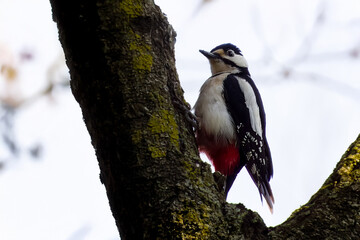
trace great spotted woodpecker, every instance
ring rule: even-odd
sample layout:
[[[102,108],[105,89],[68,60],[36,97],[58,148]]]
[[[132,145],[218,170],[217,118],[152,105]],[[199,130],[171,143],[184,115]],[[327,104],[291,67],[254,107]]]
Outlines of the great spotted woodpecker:
[[[205,153],[213,164],[216,170],[226,176],[225,193],[226,196],[240,170],[245,166],[252,179],[256,185],[259,191],[261,200],[263,195],[272,213],[274,200],[269,182],[273,174],[273,169],[270,151],[265,133],[265,114],[263,104],[258,90],[250,75],[247,62],[239,49],[235,46],[228,43],[216,47],[209,52],[202,50],[199,51],[210,61],[212,76],[202,85],[198,99],[194,107],[196,117],[199,125],[196,134],[197,143],[200,151]]]

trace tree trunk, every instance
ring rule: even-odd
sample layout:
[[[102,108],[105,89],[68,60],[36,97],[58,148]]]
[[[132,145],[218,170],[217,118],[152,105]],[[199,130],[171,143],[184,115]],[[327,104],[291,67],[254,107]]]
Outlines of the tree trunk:
[[[360,140],[346,153],[334,172],[307,205],[298,210],[283,224],[274,228],[267,228],[258,214],[248,210],[241,204],[236,205],[225,203],[224,195],[215,182],[209,165],[200,161],[191,125],[186,117],[186,105],[175,68],[174,49],[175,33],[158,7],[151,0],[121,1],[51,0],[54,20],[57,22],[60,40],[62,44],[71,76],[71,89],[82,110],[85,123],[90,134],[100,167],[100,177],[105,186],[112,212],[122,239],[260,239],[271,238],[278,239],[291,238],[332,237],[337,236],[348,237],[360,235],[359,222],[359,145]]]

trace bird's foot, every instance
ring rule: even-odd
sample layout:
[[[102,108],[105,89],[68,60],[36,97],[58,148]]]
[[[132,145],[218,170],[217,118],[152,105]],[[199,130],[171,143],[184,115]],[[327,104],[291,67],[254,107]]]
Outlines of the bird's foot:
[[[191,111],[191,107],[190,104],[184,101],[181,101],[177,96],[176,98],[173,102],[176,107],[183,112],[186,119],[188,121],[195,131],[199,129],[199,126],[197,118]]]

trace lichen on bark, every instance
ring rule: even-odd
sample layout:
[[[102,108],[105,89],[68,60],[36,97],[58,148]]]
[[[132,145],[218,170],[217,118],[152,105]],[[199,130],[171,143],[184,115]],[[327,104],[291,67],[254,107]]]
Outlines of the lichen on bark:
[[[356,239],[360,234],[360,176],[360,153],[359,149],[360,143],[360,134],[357,139],[351,144],[338,163],[333,172],[324,183],[317,193],[312,196],[308,203],[293,212],[291,216],[282,224],[271,229],[269,236],[273,239]]]
[[[336,181],[335,184],[336,187],[343,187],[351,185],[354,181],[359,182],[360,180],[360,143],[359,139],[353,143],[348,149],[344,155],[343,158],[343,164],[337,171],[337,173],[341,176],[339,182]]]

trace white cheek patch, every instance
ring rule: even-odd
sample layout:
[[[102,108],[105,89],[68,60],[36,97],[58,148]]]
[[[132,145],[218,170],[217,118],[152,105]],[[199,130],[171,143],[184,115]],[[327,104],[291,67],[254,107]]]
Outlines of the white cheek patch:
[[[262,139],[262,129],[260,113],[255,94],[252,87],[251,86],[246,80],[242,79],[238,79],[239,84],[241,89],[243,92],[245,98],[245,102],[247,107],[249,111],[251,126],[254,132],[255,131]]]
[[[225,58],[235,63],[236,65],[240,67],[244,67],[248,68],[248,64],[245,58],[241,55],[236,54],[236,55],[232,57],[226,56],[228,55],[222,56]]]

